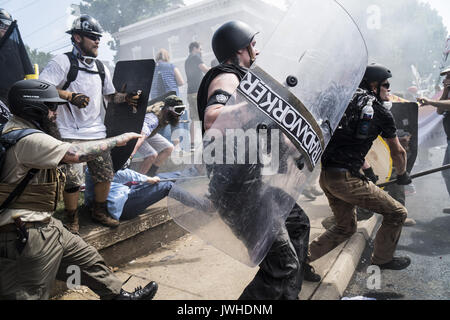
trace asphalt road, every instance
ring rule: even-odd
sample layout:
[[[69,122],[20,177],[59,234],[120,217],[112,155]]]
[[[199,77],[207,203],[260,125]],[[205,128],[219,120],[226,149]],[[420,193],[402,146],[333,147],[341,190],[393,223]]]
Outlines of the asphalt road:
[[[413,262],[407,269],[399,271],[383,270],[380,276],[370,268],[370,255],[373,249],[373,241],[369,242],[355,273],[343,297],[354,297],[361,296],[374,298],[378,300],[450,300],[450,214],[442,214],[442,209],[450,206],[450,199],[440,172],[432,175],[414,180],[416,194],[407,197],[406,204],[410,218],[416,219],[417,225],[410,227],[404,227],[395,255],[408,255]],[[440,167],[444,154],[444,149],[434,148],[431,152],[432,167]],[[423,168],[416,167],[413,172],[423,171]]]

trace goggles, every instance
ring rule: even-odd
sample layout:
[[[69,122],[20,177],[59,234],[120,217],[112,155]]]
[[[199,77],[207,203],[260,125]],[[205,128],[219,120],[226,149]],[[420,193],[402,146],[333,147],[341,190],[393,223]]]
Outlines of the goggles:
[[[4,19],[0,19],[0,29],[8,29],[12,22],[9,20]]]
[[[181,106],[179,106],[169,107],[169,110],[176,115],[179,116],[183,115],[185,112],[186,107],[183,105]]]

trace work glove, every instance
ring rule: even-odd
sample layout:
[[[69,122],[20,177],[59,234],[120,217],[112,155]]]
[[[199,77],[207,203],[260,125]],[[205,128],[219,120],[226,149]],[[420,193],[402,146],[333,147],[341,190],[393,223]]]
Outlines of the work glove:
[[[134,91],[132,92],[127,94],[125,98],[126,103],[131,107],[133,108],[133,111],[137,110],[138,103],[142,92],[140,91]]]
[[[81,109],[85,108],[88,106],[90,99],[89,97],[83,94],[79,93],[72,93],[69,101],[74,105]]]
[[[364,175],[371,181],[375,184],[376,184],[379,179],[379,176],[376,175],[371,167],[367,169],[363,169]]]
[[[407,171],[402,175],[398,175],[397,177],[396,184],[401,185],[408,185],[412,183],[412,180],[408,172]]]

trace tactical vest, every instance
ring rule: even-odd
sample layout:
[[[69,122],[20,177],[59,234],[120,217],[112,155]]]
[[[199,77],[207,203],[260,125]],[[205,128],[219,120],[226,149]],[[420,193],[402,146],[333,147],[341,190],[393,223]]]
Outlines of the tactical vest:
[[[49,212],[55,212],[58,201],[62,198],[65,182],[65,175],[58,167],[53,169],[42,170],[36,175],[40,177],[44,176],[46,181],[35,184],[29,183],[19,197],[9,205],[8,209],[22,209],[34,211]],[[0,183],[0,203],[3,203],[12,191],[17,187],[18,183],[16,184]],[[4,133],[6,133],[13,130],[20,129],[18,128],[12,128]]]

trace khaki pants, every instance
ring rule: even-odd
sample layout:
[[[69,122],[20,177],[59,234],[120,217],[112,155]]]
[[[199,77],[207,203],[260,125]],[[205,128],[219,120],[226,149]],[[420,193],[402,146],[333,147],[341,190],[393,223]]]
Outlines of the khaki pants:
[[[384,191],[371,182],[366,182],[359,178],[354,177],[347,171],[339,171],[332,169],[323,169],[320,178],[320,185],[328,199],[331,208],[336,220],[336,224],[311,243],[309,260],[313,261],[321,257],[352,236],[357,230],[356,206],[372,211],[379,214],[383,215],[383,221],[381,226],[376,235],[372,260],[372,264],[383,264],[391,261],[393,257],[401,232],[403,223],[407,216],[407,210],[402,204],[395,200]]]
[[[81,270],[81,285],[87,286],[104,299],[111,299],[120,293],[122,283],[105,264],[103,259],[94,247],[87,244],[78,236],[74,235],[64,228],[60,221],[52,218],[48,224],[41,224],[37,223],[35,227],[28,229],[29,238],[24,251],[20,255],[15,247],[16,233],[0,233],[0,299],[18,300],[27,300],[48,299],[55,279],[66,281],[68,277],[74,274],[68,268],[73,265]]]

